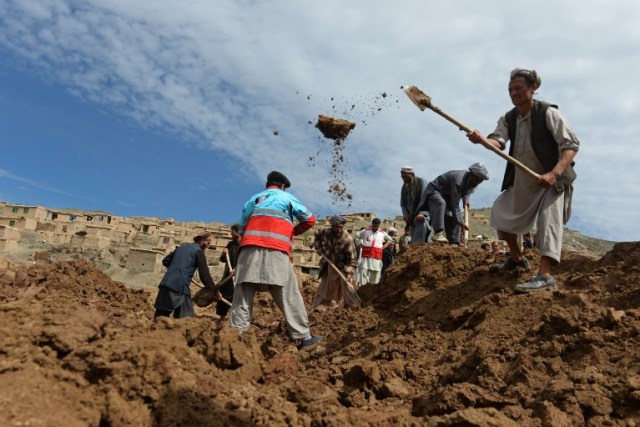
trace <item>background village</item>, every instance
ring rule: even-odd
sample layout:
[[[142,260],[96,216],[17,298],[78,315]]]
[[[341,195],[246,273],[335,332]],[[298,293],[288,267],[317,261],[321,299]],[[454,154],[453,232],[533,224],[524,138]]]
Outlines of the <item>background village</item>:
[[[63,210],[31,205],[0,203],[0,250],[6,258],[16,263],[26,265],[31,263],[83,258],[90,260],[113,278],[135,288],[155,287],[164,271],[161,260],[177,246],[183,243],[191,243],[194,235],[206,230],[214,234],[214,239],[206,254],[214,280],[219,280],[225,267],[219,260],[221,252],[231,238],[230,225],[217,222],[186,222],[146,217],[123,217],[100,211],[85,211],[74,209]],[[317,271],[319,257],[311,247],[315,230],[328,225],[328,218],[319,219],[315,227],[300,236],[295,237],[291,260],[300,272],[314,275]],[[471,209],[469,217],[470,228],[469,247],[479,248],[482,243],[496,239],[495,232],[489,224],[490,209]],[[577,232],[566,230],[565,247],[569,250],[574,250],[601,256],[613,247],[613,243],[583,236]],[[372,212],[343,214],[348,221],[344,229],[353,234],[363,227],[368,227],[376,214]],[[392,218],[381,219],[381,229],[396,228],[400,237],[405,226],[402,215]]]

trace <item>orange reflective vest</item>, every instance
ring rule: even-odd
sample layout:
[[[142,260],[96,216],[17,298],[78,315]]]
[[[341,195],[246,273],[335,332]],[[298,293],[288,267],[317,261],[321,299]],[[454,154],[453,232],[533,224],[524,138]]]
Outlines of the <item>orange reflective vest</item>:
[[[294,196],[275,187],[268,187],[267,189],[255,195],[245,203],[239,229],[242,236],[239,247],[250,246],[255,246],[283,251],[290,255],[293,236],[300,234],[313,226],[316,221],[315,216],[304,207]],[[293,226],[294,218],[300,222],[297,226]]]

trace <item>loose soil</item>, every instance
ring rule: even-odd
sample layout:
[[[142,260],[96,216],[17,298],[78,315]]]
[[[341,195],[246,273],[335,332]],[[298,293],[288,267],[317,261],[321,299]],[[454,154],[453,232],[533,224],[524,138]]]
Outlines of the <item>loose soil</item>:
[[[329,149],[323,140],[319,138],[316,153],[309,156],[308,161],[309,166],[316,166],[320,163],[324,163],[328,151],[330,152],[330,168],[331,176],[328,191],[332,196],[332,203],[341,205],[345,208],[350,208],[352,204],[353,194],[349,189],[348,162],[348,157],[346,153],[346,140],[349,134],[355,127],[357,122],[367,127],[367,120],[374,117],[383,110],[393,106],[399,108],[399,100],[386,92],[382,92],[373,96],[357,97],[348,99],[331,97],[330,101],[331,105],[330,110],[335,114],[345,118],[339,118],[329,115],[320,114],[315,125],[325,138],[333,141]],[[311,100],[311,95],[307,95],[307,100]]]
[[[640,418],[640,243],[619,243],[601,259],[579,252],[563,252],[563,261],[553,272],[560,285],[558,291],[521,295],[512,293],[512,284],[527,279],[532,272],[518,271],[507,274],[492,274],[481,250],[424,245],[409,246],[385,273],[381,284],[358,289],[365,306],[357,310],[341,308],[309,314],[313,333],[325,335],[325,341],[311,350],[299,350],[287,337],[282,317],[267,293],[256,296],[253,327],[241,336],[213,313],[213,307],[197,308],[197,318],[152,320],[152,293],[131,289],[113,280],[87,260],[40,262],[25,268],[0,259],[0,425],[143,426],[304,425],[425,426],[636,426]],[[318,283],[314,277],[300,274],[298,278],[308,308]],[[534,269],[540,257],[536,251],[528,253]]]
[[[355,128],[356,124],[346,120],[320,114],[316,126],[325,138],[333,140],[331,148],[331,178],[328,191],[332,196],[334,204],[340,202],[346,202],[347,207],[350,207],[353,197],[352,193],[348,190],[348,178],[346,172],[346,161],[344,152],[345,148],[345,141],[351,130]],[[309,157],[311,162],[315,161],[323,150],[320,146],[317,155]]]

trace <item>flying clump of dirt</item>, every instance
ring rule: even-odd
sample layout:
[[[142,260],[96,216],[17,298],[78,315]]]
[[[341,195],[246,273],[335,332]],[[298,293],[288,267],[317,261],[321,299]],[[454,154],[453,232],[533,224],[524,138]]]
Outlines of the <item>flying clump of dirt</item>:
[[[319,129],[326,138],[332,139],[337,141],[346,139],[351,130],[355,128],[356,124],[346,120],[320,114],[315,127]]]
[[[330,158],[331,178],[328,191],[333,197],[333,204],[346,202],[348,208],[352,206],[353,194],[349,189],[348,162],[345,152],[346,146],[345,142],[349,134],[355,127],[357,122],[367,127],[367,120],[375,116],[382,111],[395,105],[397,109],[399,101],[392,95],[384,91],[373,96],[343,97],[330,97],[332,115],[320,114],[315,125],[325,138],[333,140]],[[315,166],[324,161],[324,154],[327,148],[324,140],[319,137],[317,150],[315,154],[308,156],[308,166]],[[305,96],[308,101],[312,100],[312,95]],[[307,123],[313,124],[312,120]]]
[[[355,128],[356,124],[350,121],[321,114],[319,117],[315,127],[319,129],[325,138],[333,140],[331,148],[331,180],[329,184],[328,192],[332,194],[334,203],[339,202],[347,202],[349,208],[354,195],[347,188],[346,160],[344,152],[345,148],[345,141],[351,130]],[[313,161],[315,157],[311,156],[309,161]],[[320,148],[316,156],[322,151]]]

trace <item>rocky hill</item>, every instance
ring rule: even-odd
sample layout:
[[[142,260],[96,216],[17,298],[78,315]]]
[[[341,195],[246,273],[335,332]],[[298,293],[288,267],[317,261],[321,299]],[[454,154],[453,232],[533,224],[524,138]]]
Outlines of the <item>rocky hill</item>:
[[[363,304],[358,310],[336,305],[325,311],[309,311],[312,332],[326,336],[324,342],[312,349],[299,351],[288,335],[281,314],[268,293],[257,294],[251,329],[240,335],[210,307],[196,308],[197,318],[152,320],[154,295],[161,272],[143,273],[127,269],[128,242],[105,248],[74,248],[42,242],[34,231],[22,233],[18,249],[0,254],[0,425],[167,426],[287,425],[296,426],[474,426],[478,427],[637,426],[640,419],[640,243],[606,243],[568,230],[562,263],[553,270],[560,290],[521,295],[513,293],[513,284],[526,280],[532,272],[491,273],[485,254],[474,245],[467,248],[432,245],[410,245],[384,274],[381,284],[358,288]],[[471,232],[493,238],[486,209],[471,213]],[[308,309],[318,286],[317,277],[298,272],[298,281]],[[130,242],[151,245],[156,241],[144,233]],[[539,255],[536,250],[527,253],[534,269],[538,267]],[[158,219],[142,219],[141,224],[156,224]]]
[[[597,257],[601,257],[613,248],[615,242],[603,240],[586,236],[577,231],[565,228],[563,239],[563,250],[578,252],[589,254]],[[491,212],[490,208],[481,208],[479,209],[471,209],[469,214],[470,234],[473,235],[480,234],[484,236],[489,236],[490,240],[496,239],[496,232],[490,225],[490,218]]]

